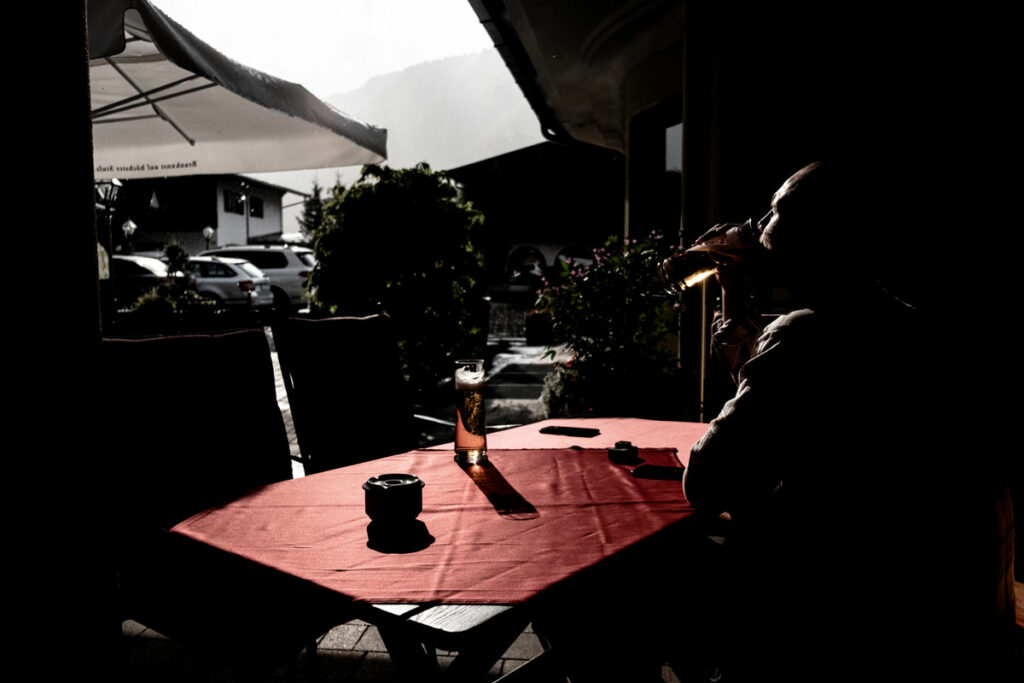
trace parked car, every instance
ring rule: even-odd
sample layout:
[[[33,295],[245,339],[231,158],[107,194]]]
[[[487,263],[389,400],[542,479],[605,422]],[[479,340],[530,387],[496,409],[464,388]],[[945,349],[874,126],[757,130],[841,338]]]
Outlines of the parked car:
[[[271,308],[274,304],[274,296],[272,292],[270,279],[259,269],[246,260],[236,258],[213,256],[197,256],[189,259],[189,267],[193,276],[196,290],[199,294],[226,306],[250,306],[254,308]]]
[[[110,259],[110,273],[115,307],[119,309],[131,307],[142,295],[159,286],[170,282],[170,274],[166,263],[156,258],[146,256],[114,254]]]
[[[316,264],[312,249],[304,247],[285,245],[248,246],[227,246],[201,252],[200,256],[213,256],[239,258],[248,261],[269,277],[274,299],[274,307],[280,312],[285,313],[297,308],[302,308],[308,303],[304,287],[308,276]]]

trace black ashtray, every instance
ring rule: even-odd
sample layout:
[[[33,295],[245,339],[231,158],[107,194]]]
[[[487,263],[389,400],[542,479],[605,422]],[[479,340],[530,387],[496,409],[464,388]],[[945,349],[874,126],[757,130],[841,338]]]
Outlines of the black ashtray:
[[[613,448],[608,449],[608,456],[611,461],[617,464],[622,464],[633,465],[642,462],[638,455],[638,448],[628,441],[617,441]]]
[[[388,525],[406,523],[415,519],[422,510],[422,490],[425,483],[414,475],[401,473],[392,473],[372,477],[363,484],[365,495],[365,512],[377,525]]]

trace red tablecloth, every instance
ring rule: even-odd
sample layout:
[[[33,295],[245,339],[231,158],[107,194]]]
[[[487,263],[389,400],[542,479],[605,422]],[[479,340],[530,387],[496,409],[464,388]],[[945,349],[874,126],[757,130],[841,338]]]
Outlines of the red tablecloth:
[[[274,568],[358,600],[377,603],[426,602],[509,604],[527,600],[549,587],[692,514],[677,482],[631,478],[628,466],[613,464],[602,447],[595,449],[496,450],[490,452],[491,467],[473,473],[457,466],[450,451],[422,450],[274,484],[226,506],[196,515],[175,527],[175,532]],[[382,552],[369,547],[362,485],[369,477],[392,472],[410,472],[424,480],[422,521],[432,540],[425,548],[407,553]],[[674,450],[641,448],[640,457],[654,464],[678,464]],[[683,451],[704,432],[706,425],[692,425],[677,434]]]
[[[684,466],[688,461],[690,447],[706,432],[708,425],[704,423],[627,418],[556,418],[488,434],[488,447],[497,449],[530,448],[611,448],[617,441],[626,440],[640,447],[651,448],[674,448]],[[593,437],[566,436],[540,433],[542,428],[555,425],[594,428],[600,433]],[[432,450],[451,450],[451,443],[430,448]]]

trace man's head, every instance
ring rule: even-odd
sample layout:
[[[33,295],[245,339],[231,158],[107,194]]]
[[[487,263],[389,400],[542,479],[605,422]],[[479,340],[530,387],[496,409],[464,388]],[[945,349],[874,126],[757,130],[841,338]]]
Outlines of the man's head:
[[[773,195],[770,213],[760,239],[769,254],[775,272],[796,294],[805,295],[818,291],[850,286],[866,274],[857,246],[862,232],[854,226],[854,214],[861,203],[853,198],[860,186],[838,168],[822,162],[815,162],[802,168],[787,179]]]

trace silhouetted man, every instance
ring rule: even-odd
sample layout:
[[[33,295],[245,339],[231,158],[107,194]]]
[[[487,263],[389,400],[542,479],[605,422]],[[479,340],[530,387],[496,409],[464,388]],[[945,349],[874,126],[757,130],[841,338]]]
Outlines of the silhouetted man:
[[[793,310],[761,328],[759,317],[747,304],[743,275],[734,267],[720,269],[723,314],[713,336],[723,358],[733,358],[737,390],[692,450],[684,482],[684,493],[699,512],[732,518],[727,548],[731,571],[721,583],[732,680],[941,680],[960,667],[976,676],[1002,657],[1007,613],[1012,621],[1012,580],[1008,585],[1012,519],[994,458],[963,448],[974,426],[954,419],[949,384],[957,359],[944,356],[941,331],[874,282],[867,255],[884,244],[884,237],[871,232],[879,218],[873,177],[855,178],[841,167],[812,163],[789,178],[774,195],[760,239],[772,278],[792,295]]]

